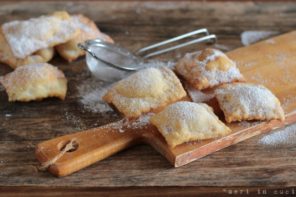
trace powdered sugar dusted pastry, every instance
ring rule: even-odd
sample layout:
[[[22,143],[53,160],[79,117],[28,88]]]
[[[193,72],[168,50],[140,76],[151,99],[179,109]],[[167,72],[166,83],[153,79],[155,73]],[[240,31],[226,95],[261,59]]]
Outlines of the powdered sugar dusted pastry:
[[[31,64],[22,66],[17,68],[12,72],[4,76],[0,77],[0,81],[5,88],[8,95],[9,101],[23,101],[40,100],[44,98],[51,97],[57,97],[63,100],[65,98],[67,89],[67,81],[62,71],[58,70],[58,68],[46,63],[40,64]]]
[[[213,112],[212,108],[205,104],[182,101],[183,102],[178,102],[168,106],[164,110],[157,114],[151,117],[150,122],[157,127],[160,132],[164,137],[168,144],[172,147],[174,147],[185,142],[197,140],[202,140],[220,137],[227,134],[232,131],[222,122],[218,118]]]
[[[200,90],[213,87],[221,84],[226,83],[238,81],[244,81],[244,79],[240,72],[236,66],[235,62],[230,59],[222,52],[218,50],[209,48],[204,50],[199,53],[195,53],[187,54],[181,59],[177,62],[176,67],[176,72],[180,75],[189,83],[194,87]]]
[[[118,82],[109,90],[103,98],[105,101],[113,105],[122,113],[127,117],[132,118],[140,116],[143,113],[153,111],[160,109],[164,107],[170,103],[177,101],[185,97],[186,93],[183,88],[181,83],[173,71],[168,68],[162,67],[158,68],[148,68],[141,70]]]
[[[75,26],[79,31],[78,35],[69,41],[60,45],[56,46],[56,48],[58,52],[62,57],[70,62],[85,54],[85,52],[79,48],[77,47],[78,43],[81,43],[91,39],[99,38],[107,42],[113,43],[113,40],[107,35],[103,33],[99,30],[94,22],[88,18],[82,15],[75,15],[71,16],[73,22]]]
[[[56,12],[50,16],[43,16],[23,21],[14,21],[6,23],[2,25],[2,29],[5,37],[12,51],[14,56],[17,58],[23,59],[35,52],[41,49],[48,48],[56,45],[62,43],[66,42],[75,37],[79,31],[77,29],[73,23],[70,16],[67,12]]]
[[[226,121],[229,122],[247,120],[265,120],[278,119],[285,120],[284,112],[282,108],[279,100],[274,96],[272,92],[263,86],[259,85],[243,83],[235,83],[233,84],[226,84],[215,90],[215,93],[220,107],[224,113]]]
[[[12,52],[11,49],[4,36],[1,29],[0,30],[0,62],[1,62],[8,65],[12,68],[16,68],[16,67],[29,64],[40,63],[49,62],[47,61],[51,60],[54,54],[54,49],[52,48],[41,49],[30,55],[24,58],[16,58]]]

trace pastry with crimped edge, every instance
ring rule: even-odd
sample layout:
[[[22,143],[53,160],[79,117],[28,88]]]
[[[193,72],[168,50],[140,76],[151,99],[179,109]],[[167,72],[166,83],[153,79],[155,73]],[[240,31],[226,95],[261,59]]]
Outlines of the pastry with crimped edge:
[[[175,71],[188,83],[196,89],[201,90],[214,87],[222,84],[241,81],[244,81],[244,79],[238,68],[236,67],[236,63],[229,58],[222,52],[216,49],[206,48],[208,49],[203,50],[200,52],[187,54],[182,58],[178,61],[175,67]]]
[[[284,112],[278,99],[272,92],[265,87],[261,85],[246,83],[235,83],[231,84],[226,84],[222,86],[215,90],[215,94],[218,101],[220,107],[224,113],[225,118],[228,123],[236,121],[251,120],[268,120],[277,119],[284,120],[285,118]]]
[[[186,93],[180,81],[172,70],[168,68],[164,67],[160,67],[156,68],[152,67],[141,70],[114,84],[103,97],[105,101],[113,106],[127,118],[135,118],[140,116],[141,114],[149,112],[157,111],[161,109],[169,104],[180,100],[186,98]]]
[[[181,101],[175,103],[168,106],[162,111],[154,115],[150,118],[150,122],[157,127],[158,131],[162,134],[169,146],[174,147],[183,143],[193,141],[203,140],[215,138],[224,136],[231,132],[231,129],[226,126],[214,113],[211,107],[205,104],[201,103],[196,103],[185,101]]]
[[[37,64],[31,64],[22,66],[17,68],[12,72],[0,77],[0,82],[4,87],[8,95],[9,102],[17,101],[26,102],[36,100],[41,100],[48,97],[57,97],[64,101],[66,95],[67,89],[67,80],[62,72],[56,67],[46,63],[41,63]]]

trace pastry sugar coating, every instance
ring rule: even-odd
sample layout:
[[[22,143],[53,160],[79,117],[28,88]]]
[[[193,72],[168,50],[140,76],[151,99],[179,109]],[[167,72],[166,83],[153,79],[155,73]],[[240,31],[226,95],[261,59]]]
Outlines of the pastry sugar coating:
[[[113,40],[107,35],[103,33],[99,30],[94,22],[88,18],[82,15],[75,15],[71,16],[73,22],[76,28],[80,30],[77,36],[65,43],[56,46],[56,48],[59,54],[65,59],[70,62],[75,60],[79,57],[85,54],[85,52],[79,48],[77,47],[78,43],[82,43],[88,40],[99,38],[107,42],[113,43]]]
[[[38,50],[35,53],[28,56],[24,58],[16,58],[13,53],[2,32],[2,29],[0,29],[0,62],[8,65],[12,68],[14,69],[17,67],[24,65],[38,63],[44,63],[50,61],[54,55],[54,50],[52,47]]]
[[[4,87],[8,95],[9,102],[17,101],[21,101],[25,102],[35,100],[40,100],[49,97],[57,97],[64,100],[67,90],[67,80],[62,72],[58,68],[46,63],[39,64],[31,64],[22,66],[17,68],[12,72],[0,77],[0,82]]]
[[[2,26],[3,33],[10,47],[13,54],[15,58],[23,59],[41,49],[49,48],[58,44],[66,42],[75,37],[79,32],[73,23],[70,16],[67,12],[55,12],[54,14],[47,16],[43,16],[22,21],[13,21],[5,23]]]
[[[284,112],[278,99],[272,92],[263,86],[254,84],[242,83],[236,83],[232,84],[226,84],[222,86],[215,90],[215,94],[218,101],[220,107],[224,113],[226,121],[230,123],[230,122],[247,120],[266,120],[277,119],[284,120],[285,118]]]
[[[163,136],[168,144],[173,147],[186,142],[198,140],[202,140],[214,138],[221,137],[231,132],[230,128],[229,128],[222,122],[219,119],[213,112],[212,108],[205,104],[201,103],[195,103],[191,102],[181,101],[168,106],[164,110],[157,114],[151,117],[150,121],[153,125],[157,127],[159,131]]]
[[[196,89],[200,90],[231,82],[244,81],[244,79],[239,70],[236,66],[235,62],[230,59],[222,52],[218,50],[209,48],[197,53],[187,54],[177,62],[176,67],[176,72],[186,80],[190,84]]]
[[[154,67],[141,70],[118,82],[107,92],[103,98],[106,102],[116,107],[118,111],[125,115],[126,117],[131,118],[135,118],[139,116],[143,113],[160,110],[162,108],[171,103],[182,99],[186,97],[186,93],[180,81],[174,73],[173,71],[166,67],[152,68]]]

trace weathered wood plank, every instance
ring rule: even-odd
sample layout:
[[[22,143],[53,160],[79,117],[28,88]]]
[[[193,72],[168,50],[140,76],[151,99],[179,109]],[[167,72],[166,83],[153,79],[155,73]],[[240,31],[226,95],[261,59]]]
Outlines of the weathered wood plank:
[[[118,115],[112,113],[104,114],[93,113],[85,110],[78,101],[78,96],[76,86],[89,77],[83,59],[69,64],[57,57],[52,62],[64,71],[69,80],[69,91],[65,102],[54,99],[48,99],[41,102],[23,103],[7,103],[7,97],[2,90],[0,94],[0,186],[57,186],[88,187],[162,186],[243,186],[247,187],[256,186],[284,187],[296,185],[296,154],[295,147],[284,147],[273,149],[261,146],[257,142],[260,137],[253,138],[247,141],[228,148],[178,169],[173,169],[167,161],[150,147],[143,145],[134,147],[109,158],[71,176],[59,179],[55,178],[46,172],[38,172],[36,168],[37,162],[34,157],[34,147],[38,142],[82,129],[92,128],[118,119]],[[111,2],[92,2],[34,2],[34,6],[29,2],[0,2],[0,23],[10,20],[26,18],[62,9],[68,10],[72,13],[83,13],[94,19],[101,29],[112,36],[120,44],[134,50],[145,45],[182,33],[201,27],[208,27],[210,31],[218,35],[220,44],[226,45],[231,49],[241,46],[239,35],[243,30],[273,30],[281,32],[287,32],[296,28],[296,4],[292,2],[284,3],[277,2],[259,3],[247,2],[243,3],[231,2],[224,4],[217,2],[206,3],[200,2]],[[0,76],[11,71],[6,65],[0,65]],[[178,53],[163,57],[165,58],[174,58]]]

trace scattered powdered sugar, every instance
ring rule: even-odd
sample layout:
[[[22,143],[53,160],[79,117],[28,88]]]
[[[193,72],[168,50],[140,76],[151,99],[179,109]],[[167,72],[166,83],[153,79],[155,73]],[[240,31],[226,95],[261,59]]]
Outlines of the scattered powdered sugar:
[[[54,16],[43,16],[31,19],[23,21],[14,21],[2,24],[2,29],[5,36],[15,57],[20,58],[24,58],[29,55],[41,49],[47,48],[54,45],[65,42],[70,39],[76,33],[76,29],[71,20],[64,20]]]
[[[123,133],[127,130],[139,130],[139,131],[144,128],[148,126],[150,119],[151,116],[155,114],[153,113],[149,113],[141,116],[137,119],[136,120],[132,120],[126,119],[126,118],[116,122],[114,122],[104,126],[102,127],[110,128],[117,131],[121,133]]]
[[[296,97],[293,95],[288,95],[290,96],[286,96],[282,101],[282,107],[285,109],[290,105],[295,103],[296,101]]]
[[[96,113],[100,113],[104,112],[113,111],[112,109],[102,98],[108,89],[108,88],[112,85],[107,83],[107,84],[103,82],[93,78],[89,78],[79,85],[77,89],[78,89],[78,93],[80,98],[80,101],[84,108],[89,111]]]
[[[269,44],[275,44],[275,40],[273,39],[267,39],[265,42]]]
[[[167,61],[151,60],[146,61],[148,62],[144,62],[139,65],[140,67],[145,68],[156,67],[154,68],[164,67],[173,68],[175,66],[176,62],[172,61]]]
[[[274,86],[276,82],[276,81],[273,80],[267,77],[262,76],[262,74],[258,73],[254,73],[253,75],[248,78],[253,82],[255,82],[259,84],[266,85]]]
[[[237,61],[236,60],[236,65],[239,67],[244,67],[249,68],[253,67],[258,63],[255,61],[243,62]]]
[[[259,144],[261,144],[270,147],[270,146],[275,147],[291,146],[295,146],[296,144],[296,124],[293,124],[288,126],[283,129],[278,129],[271,133],[264,136],[259,140]]]
[[[86,126],[82,120],[74,114],[68,111],[65,112],[65,117],[67,121],[73,123],[71,124],[75,124],[74,125],[77,130],[84,130],[88,128],[88,126]]]
[[[275,54],[266,54],[266,57],[273,61],[277,63],[277,65],[282,67],[286,65],[286,62],[285,61],[289,58],[287,54],[285,53],[279,52]]]
[[[259,41],[275,35],[279,33],[275,31],[243,31],[245,32],[241,33],[241,43],[245,46],[247,46],[251,44],[255,43]],[[270,39],[266,41],[272,44],[275,43]]]
[[[149,113],[144,115],[143,115],[139,117],[136,121],[132,121],[131,123],[126,126],[126,128],[132,128],[137,129],[141,128],[146,127],[149,122],[150,118],[154,113]]]

